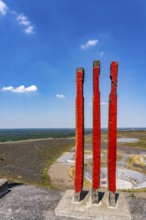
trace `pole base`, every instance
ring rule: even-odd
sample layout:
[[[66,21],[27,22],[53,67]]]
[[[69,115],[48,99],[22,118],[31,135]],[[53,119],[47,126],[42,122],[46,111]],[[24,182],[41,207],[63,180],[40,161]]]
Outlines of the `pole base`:
[[[8,180],[6,179],[0,179],[0,198],[5,194],[8,192]]]
[[[96,190],[92,189],[91,200],[92,204],[98,204],[100,199],[99,198],[99,193],[97,189]]]
[[[109,193],[109,206],[112,207],[116,207],[116,193],[110,192]]]
[[[62,198],[55,209],[55,215],[59,217],[56,219],[67,219],[64,217],[68,217],[68,219],[85,220],[98,220],[131,220],[132,218],[126,199],[125,199],[123,194],[121,192],[118,198],[118,204],[116,208],[112,208],[108,206],[109,193],[105,192],[103,197],[102,197],[100,205],[95,204],[91,204],[91,194],[89,193],[86,195],[82,201],[78,203],[72,201],[74,196],[74,190],[67,190],[64,194]],[[50,211],[48,211],[48,216],[50,215]],[[100,193],[99,191],[99,195],[101,195]],[[46,219],[50,219],[49,217]]]
[[[74,195],[74,202],[80,202],[81,200],[81,192],[75,192]]]

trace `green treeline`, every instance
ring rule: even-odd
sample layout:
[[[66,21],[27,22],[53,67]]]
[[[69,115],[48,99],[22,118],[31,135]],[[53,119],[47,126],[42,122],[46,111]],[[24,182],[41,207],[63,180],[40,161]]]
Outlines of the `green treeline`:
[[[0,142],[21,141],[20,140],[38,139],[49,138],[57,138],[74,137],[75,135],[75,129],[0,129]],[[85,132],[85,134],[89,134],[91,133],[91,129],[86,129]]]

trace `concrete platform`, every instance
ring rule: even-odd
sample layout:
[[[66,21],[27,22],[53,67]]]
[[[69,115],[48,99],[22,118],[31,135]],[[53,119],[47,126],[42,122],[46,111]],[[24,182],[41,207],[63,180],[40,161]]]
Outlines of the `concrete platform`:
[[[8,192],[8,183],[7,179],[0,179],[0,198],[5,194]]]
[[[55,210],[56,217],[57,216],[72,217],[72,218],[88,220],[110,220],[108,219],[117,220],[131,220],[131,215],[129,210],[128,205],[122,193],[120,193],[118,198],[116,207],[114,208],[109,207],[108,200],[109,195],[108,192],[103,193],[103,198],[101,195],[101,200],[99,204],[91,204],[91,192],[88,192],[87,194],[81,202],[75,202],[73,201],[74,195],[74,190],[67,190],[58,204],[58,205]]]

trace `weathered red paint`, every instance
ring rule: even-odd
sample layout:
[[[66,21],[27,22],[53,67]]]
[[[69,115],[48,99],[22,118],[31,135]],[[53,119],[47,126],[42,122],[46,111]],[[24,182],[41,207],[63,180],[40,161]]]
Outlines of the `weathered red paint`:
[[[116,160],[117,142],[117,83],[118,67],[118,63],[116,62],[112,62],[111,65],[110,69],[111,87],[111,92],[109,96],[109,119],[108,124],[109,122],[108,133],[109,131],[108,136],[108,187],[111,192],[115,193],[116,189]]]
[[[100,135],[101,137],[100,130],[100,95],[99,84],[100,66],[100,61],[94,61],[93,64],[93,135],[92,139],[93,145],[93,160],[92,183],[92,189],[95,190],[99,188],[100,186]]]
[[[78,68],[76,71],[76,84],[77,88],[76,101],[76,149],[75,168],[75,178],[74,182],[75,192],[77,193],[82,191],[83,185],[84,164],[84,102],[83,91],[84,73],[84,69],[82,68]]]

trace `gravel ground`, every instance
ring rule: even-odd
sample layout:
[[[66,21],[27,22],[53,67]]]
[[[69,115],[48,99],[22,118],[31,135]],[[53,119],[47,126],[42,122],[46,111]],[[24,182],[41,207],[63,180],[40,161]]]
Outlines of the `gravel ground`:
[[[132,220],[145,220],[146,218],[146,199],[142,198],[131,197],[127,198],[127,199],[129,206],[132,216]]]
[[[0,220],[13,220],[11,219],[18,220],[40,220],[45,219],[45,213],[48,209],[50,212],[50,218],[48,219],[52,220],[55,219],[53,211],[56,206],[62,195],[62,192],[54,190],[50,190],[38,187],[31,186],[27,185],[17,185],[19,186],[12,187],[8,193],[0,199]]]
[[[63,194],[63,191],[51,190],[43,188],[27,185],[15,185],[15,186],[10,184],[9,187],[9,192],[4,196],[0,199],[0,220],[71,220],[72,218],[59,217],[55,217],[54,212],[54,210]],[[141,196],[144,198],[130,197],[129,198],[127,194],[127,198],[132,215],[132,220],[142,220],[146,219],[146,200],[145,196]]]

